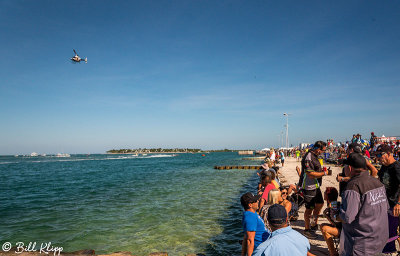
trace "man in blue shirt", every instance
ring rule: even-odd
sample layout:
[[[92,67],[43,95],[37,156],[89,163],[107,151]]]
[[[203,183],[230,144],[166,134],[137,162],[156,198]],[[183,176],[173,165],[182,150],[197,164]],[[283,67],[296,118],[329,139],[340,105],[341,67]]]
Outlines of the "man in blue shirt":
[[[270,206],[268,210],[268,215],[267,219],[272,231],[273,231],[269,239],[259,245],[255,251],[254,250],[253,256],[268,256],[266,255],[281,256],[279,255],[286,256],[288,255],[293,256],[303,256],[307,255],[310,256],[314,254],[309,253],[310,245],[308,239],[302,235],[298,232],[292,229],[288,224],[288,220],[287,213],[283,205],[275,204]]]
[[[270,236],[270,231],[266,230],[264,221],[260,217],[257,213],[259,200],[261,195],[254,195],[249,192],[242,195],[241,199],[241,203],[245,211],[243,216],[243,220],[244,238],[242,244],[242,256],[251,256],[255,248],[264,241]]]

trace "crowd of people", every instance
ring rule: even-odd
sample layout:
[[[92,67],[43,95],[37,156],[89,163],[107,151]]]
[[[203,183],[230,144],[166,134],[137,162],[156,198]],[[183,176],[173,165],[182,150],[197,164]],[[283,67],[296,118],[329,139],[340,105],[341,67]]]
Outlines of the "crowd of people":
[[[400,209],[400,181],[399,142],[379,141],[375,135],[371,132],[371,139],[367,141],[361,139],[361,135],[355,134],[350,142],[335,144],[332,139],[325,141],[318,141],[304,149],[296,148],[285,151],[272,149],[258,173],[260,180],[256,194],[249,192],[241,196],[241,203],[245,211],[243,218],[244,237],[242,243],[242,255],[250,256],[279,255],[311,255],[309,239],[317,238],[316,230],[320,230],[329,250],[329,255],[389,255],[396,252],[396,241],[400,242],[398,234]],[[339,152],[337,162],[342,168],[342,172],[336,176],[339,190],[334,187],[326,187],[324,192],[320,191],[324,176],[333,174],[323,166],[320,159],[326,157],[327,153]],[[283,167],[285,157],[295,157],[301,164],[301,168],[296,168],[300,181],[296,184],[285,185],[279,179],[279,162]],[[305,208],[304,215],[304,229],[301,233],[291,228],[290,221],[296,221],[298,217],[297,210],[304,204]],[[318,222],[324,203],[327,207],[322,213],[329,222],[319,225]]]

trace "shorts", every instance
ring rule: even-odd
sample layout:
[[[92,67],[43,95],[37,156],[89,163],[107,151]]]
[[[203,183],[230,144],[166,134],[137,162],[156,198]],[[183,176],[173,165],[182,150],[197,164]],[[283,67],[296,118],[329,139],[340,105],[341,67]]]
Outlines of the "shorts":
[[[282,158],[281,163],[284,163],[285,160],[283,159]]]
[[[310,190],[303,190],[304,196],[305,205],[306,209],[314,209],[316,204],[323,204],[324,202],[320,188],[316,188],[318,189]]]

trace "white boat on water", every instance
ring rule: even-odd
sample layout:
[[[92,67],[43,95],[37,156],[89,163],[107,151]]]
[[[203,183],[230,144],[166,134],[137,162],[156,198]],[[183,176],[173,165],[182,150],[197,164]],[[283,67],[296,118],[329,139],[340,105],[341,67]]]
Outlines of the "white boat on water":
[[[64,153],[59,153],[55,156],[58,157],[70,157],[70,154]]]
[[[33,152],[29,155],[32,157],[37,157],[38,155],[38,153],[34,152]]]

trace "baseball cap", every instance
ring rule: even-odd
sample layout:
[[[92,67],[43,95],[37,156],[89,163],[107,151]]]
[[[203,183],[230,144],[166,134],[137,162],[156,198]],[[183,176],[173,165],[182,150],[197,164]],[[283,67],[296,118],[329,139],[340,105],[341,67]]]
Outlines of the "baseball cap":
[[[282,224],[286,222],[287,218],[287,213],[285,207],[281,205],[277,204],[274,204],[268,208],[268,214],[267,218],[269,223],[272,224]]]
[[[247,207],[249,205],[247,204],[253,203],[258,201],[261,196],[262,195],[255,195],[250,192],[248,192],[242,195],[240,201],[241,199],[241,203],[243,207]]]
[[[352,167],[357,168],[367,169],[366,159],[359,153],[353,152],[354,153],[349,154],[348,158],[343,162],[346,164],[352,166]]]
[[[393,153],[392,147],[386,144],[381,144],[383,145],[380,145],[377,149],[375,154],[384,153]]]

